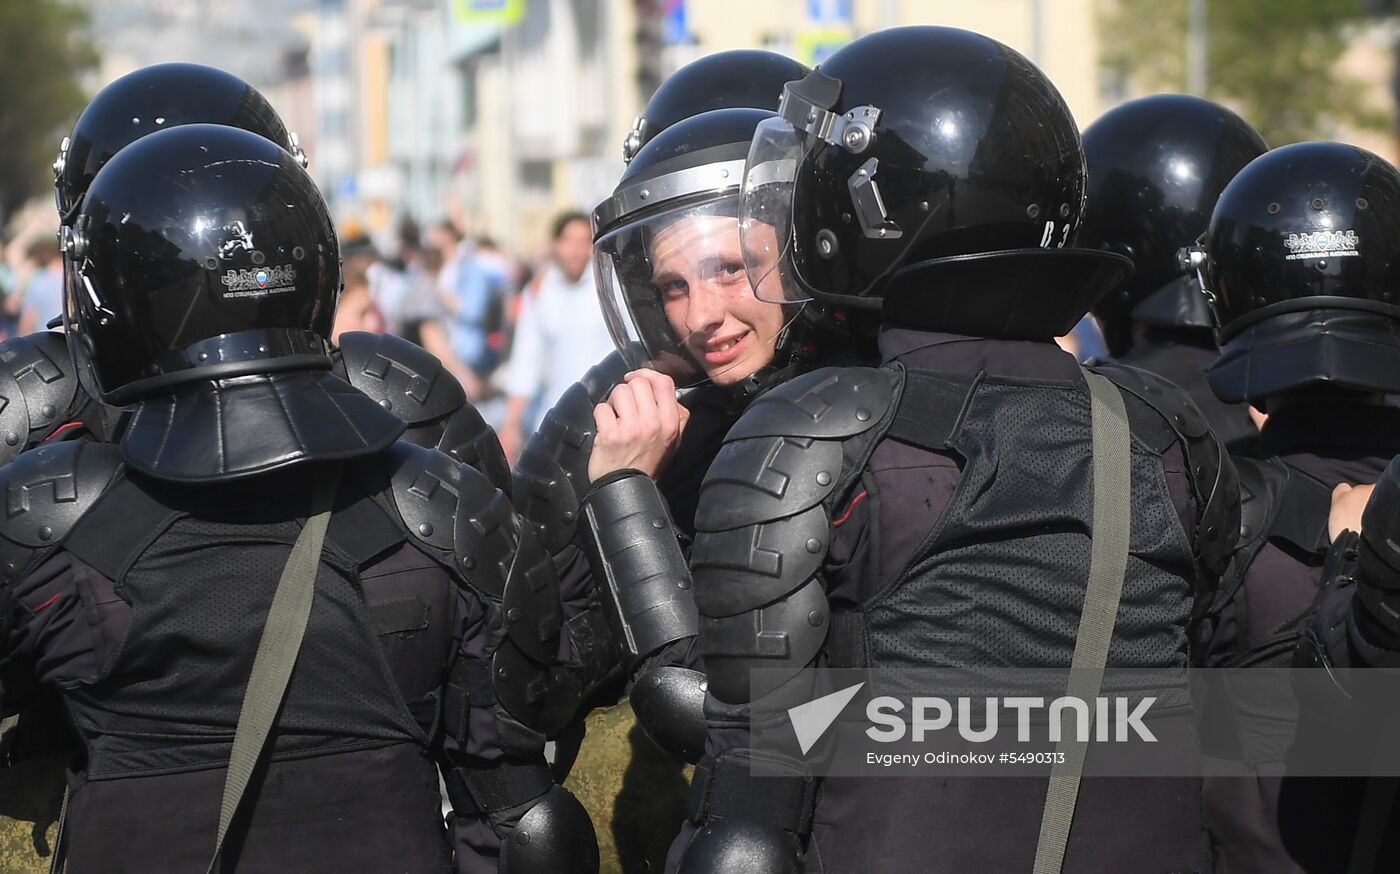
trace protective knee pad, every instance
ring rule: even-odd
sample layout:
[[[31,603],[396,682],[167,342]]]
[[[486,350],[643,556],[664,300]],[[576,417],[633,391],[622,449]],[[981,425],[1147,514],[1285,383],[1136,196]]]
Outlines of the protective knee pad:
[[[502,845],[501,874],[591,874],[599,870],[599,851],[593,825],[586,811],[574,796],[562,787],[555,785],[524,814]]]

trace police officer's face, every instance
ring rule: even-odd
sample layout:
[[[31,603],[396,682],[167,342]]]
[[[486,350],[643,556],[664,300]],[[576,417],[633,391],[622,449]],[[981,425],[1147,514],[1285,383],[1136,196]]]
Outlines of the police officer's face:
[[[738,382],[772,361],[777,338],[787,320],[781,305],[759,301],[749,284],[742,257],[738,220],[723,216],[690,216],[661,229],[651,241],[652,281],[661,298],[669,325],[713,382],[724,386]]]

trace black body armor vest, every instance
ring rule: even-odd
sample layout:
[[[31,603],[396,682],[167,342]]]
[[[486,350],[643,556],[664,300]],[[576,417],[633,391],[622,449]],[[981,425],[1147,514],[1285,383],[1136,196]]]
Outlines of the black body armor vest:
[[[1218,351],[1188,342],[1177,342],[1171,338],[1171,333],[1152,328],[1135,343],[1128,353],[1115,361],[1120,364],[1151,372],[1168,380],[1182,389],[1205,417],[1220,440],[1231,452],[1239,452],[1250,446],[1258,438],[1258,429],[1250,417],[1247,403],[1226,403],[1216,397],[1208,382],[1204,369],[1218,358]]]
[[[83,747],[83,763],[72,779],[68,824],[69,871],[203,870],[212,852],[221,791],[244,692],[272,595],[305,516],[314,465],[267,477],[194,487],[163,484],[123,469],[114,445],[67,443],[37,451],[23,480],[8,479],[6,493],[19,502],[0,552],[19,601],[30,608],[42,659],[72,661],[38,666],[61,687]],[[471,607],[442,557],[418,543],[397,507],[392,452],[347,463],[325,541],[308,628],[263,767],[226,842],[224,865],[242,872],[301,870],[451,871],[451,857],[440,809],[437,768],[429,752],[438,727],[444,677]],[[92,627],[74,638],[64,626],[77,621]],[[36,523],[34,543],[18,543]],[[91,641],[87,646],[65,648],[64,640]],[[81,514],[76,520],[59,518],[69,507]],[[75,595],[82,608],[64,608]]]
[[[990,377],[957,378],[906,370],[894,403],[881,425],[844,447],[846,458],[862,465],[882,438],[956,456],[961,462],[957,490],[900,572],[879,591],[867,591],[855,612],[834,609],[827,651],[832,665],[865,665],[874,679],[919,669],[1067,668],[1072,662],[1090,562],[1093,490],[1089,400],[1082,384]],[[1194,408],[1154,377],[1118,366],[1103,368],[1123,394],[1131,429],[1131,534],[1127,572],[1107,661],[1110,669],[1169,669],[1181,680],[1155,690],[1159,706],[1190,722],[1185,670],[1193,657],[1193,632],[1223,561],[1234,490],[1219,447]],[[858,858],[880,857],[872,871],[896,867],[934,871],[1029,870],[1035,850],[1045,779],[915,780],[880,792],[975,819],[956,840],[921,827],[901,834],[876,825],[851,842],[845,820],[870,821],[871,788],[858,780],[826,780],[816,810],[813,836],[822,871],[843,871]],[[1088,779],[1083,784],[1064,871],[1208,871],[1197,779],[1116,780]],[[1191,472],[1191,513],[1181,514],[1169,487],[1162,455],[1179,442]],[[873,526],[898,525],[900,508],[887,501],[870,512]],[[1107,695],[1137,692],[1108,675],[1101,692]],[[859,487],[848,466],[846,474],[843,502]]]
[[[692,559],[711,696],[736,706],[778,691],[783,674],[772,670],[749,679],[752,667],[798,672],[824,655],[832,667],[869,667],[874,682],[910,669],[1069,668],[1090,564],[1092,469],[1090,402],[1081,379],[1027,379],[981,374],[961,376],[913,370],[898,362],[880,368],[816,371],[776,389],[755,403],[730,433],[704,484]],[[1159,691],[1188,712],[1184,670],[1195,656],[1194,627],[1211,601],[1239,529],[1235,472],[1203,416],[1176,386],[1147,372],[1110,364],[1099,369],[1123,394],[1131,430],[1132,530],[1124,588],[1108,658],[1110,669],[1180,669],[1180,682]],[[1030,870],[1046,783],[1043,779],[865,781],[823,780],[814,812],[808,870]],[[1205,871],[1209,862],[1201,822],[1198,779],[1086,780],[1070,841],[1065,871]],[[863,572],[858,603],[827,601],[828,575],[841,571],[821,563],[833,536],[863,489],[871,551],[905,517],[897,500],[882,501],[866,466],[886,439],[957,458],[961,470],[953,494],[902,569],[876,587]],[[919,806],[960,823],[955,837],[935,823],[911,829],[909,819],[892,814]],[[1172,494],[1168,473],[1174,472],[1186,494]],[[801,816],[782,826],[801,836]],[[1182,459],[1172,469],[1163,458],[1172,452]],[[704,818],[726,816],[712,804]]]
[[[882,670],[935,667],[976,668],[1009,665],[1027,668],[1065,667],[1072,658],[1089,563],[1092,497],[1089,402],[1080,385],[980,377],[964,382],[912,370],[904,375],[903,388],[886,426],[867,433],[872,443],[886,437],[934,451],[951,452],[964,459],[957,492],[896,581],[861,604],[865,627],[865,664]],[[1108,662],[1114,668],[1181,668],[1186,666],[1197,574],[1192,538],[1181,526],[1161,470],[1160,454],[1179,438],[1166,419],[1146,401],[1125,392],[1133,432],[1133,518],[1128,571]],[[1019,475],[1016,468],[1037,464],[1036,476]]]

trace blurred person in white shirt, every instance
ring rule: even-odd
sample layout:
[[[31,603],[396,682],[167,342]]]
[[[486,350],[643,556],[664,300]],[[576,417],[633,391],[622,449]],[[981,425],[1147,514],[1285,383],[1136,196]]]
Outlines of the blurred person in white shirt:
[[[537,291],[524,299],[512,344],[506,381],[507,406],[499,436],[509,458],[515,460],[526,436],[536,430],[543,415],[587,369],[615,350],[599,304],[591,266],[592,252],[591,224],[582,212],[568,212],[556,218],[553,227],[551,262],[539,280]]]

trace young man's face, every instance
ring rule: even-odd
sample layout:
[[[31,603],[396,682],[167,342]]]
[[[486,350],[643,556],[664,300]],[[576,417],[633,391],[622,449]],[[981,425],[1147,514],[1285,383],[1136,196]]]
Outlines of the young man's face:
[[[553,243],[553,259],[570,282],[578,281],[589,264],[592,256],[592,245],[591,228],[586,220],[578,219],[567,223]]]
[[[688,216],[660,230],[650,244],[652,279],[672,330],[712,381],[720,385],[733,385],[773,361],[777,338],[788,318],[782,305],[757,300],[749,283],[743,260],[737,218],[722,216]]]

